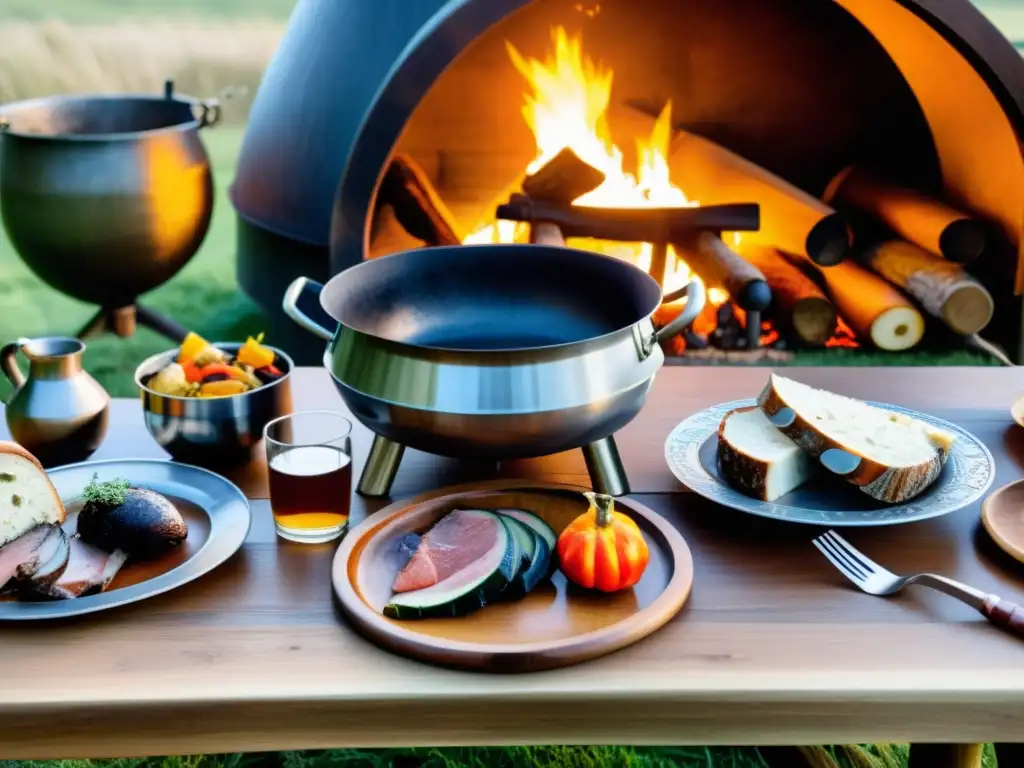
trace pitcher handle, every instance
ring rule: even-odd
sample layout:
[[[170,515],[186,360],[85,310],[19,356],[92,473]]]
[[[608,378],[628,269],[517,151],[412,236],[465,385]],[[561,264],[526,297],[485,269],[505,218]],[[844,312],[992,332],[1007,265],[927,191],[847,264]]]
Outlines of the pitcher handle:
[[[26,343],[26,339],[20,339],[6,344],[0,349],[0,368],[13,385],[16,390],[23,386],[26,380],[24,375],[17,363],[16,355],[20,348]]]

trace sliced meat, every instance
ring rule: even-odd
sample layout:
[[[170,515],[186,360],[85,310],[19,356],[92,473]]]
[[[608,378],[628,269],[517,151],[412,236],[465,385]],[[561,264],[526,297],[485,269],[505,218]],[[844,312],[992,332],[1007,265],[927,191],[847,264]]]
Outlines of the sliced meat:
[[[13,579],[20,580],[29,578],[58,551],[60,526],[56,524],[41,524],[30,529],[17,538],[0,547],[0,586],[5,586]]]
[[[56,533],[40,548],[40,552],[49,545],[51,539],[56,543],[52,554],[50,558],[42,562],[25,584],[29,590],[37,591],[55,583],[62,575],[68,564],[70,556],[70,540],[62,528],[56,527]]]
[[[55,583],[41,586],[40,593],[46,596],[57,599],[70,599],[103,591],[112,581],[127,559],[127,554],[119,549],[109,553],[75,537],[70,543],[70,556],[66,567],[60,577]]]
[[[493,546],[498,533],[496,529],[501,523],[497,518],[456,509],[441,519],[424,535],[411,559],[395,578],[392,589],[397,593],[423,589],[442,581],[481,557]]]

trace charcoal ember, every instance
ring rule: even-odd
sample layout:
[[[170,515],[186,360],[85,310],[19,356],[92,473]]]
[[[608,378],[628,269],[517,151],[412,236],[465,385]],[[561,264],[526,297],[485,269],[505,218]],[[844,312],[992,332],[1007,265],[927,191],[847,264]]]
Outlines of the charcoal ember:
[[[716,315],[716,322],[718,327],[722,328],[738,321],[736,319],[732,304],[729,302],[725,302],[717,308]]]
[[[739,336],[738,330],[719,327],[714,330],[709,338],[710,344],[719,349],[726,350],[735,349],[737,340]]]
[[[688,349],[705,349],[708,345],[708,340],[704,335],[697,333],[690,328],[683,330],[682,337]]]
[[[738,335],[736,339],[733,349],[743,350],[748,348],[748,339],[743,335]]]

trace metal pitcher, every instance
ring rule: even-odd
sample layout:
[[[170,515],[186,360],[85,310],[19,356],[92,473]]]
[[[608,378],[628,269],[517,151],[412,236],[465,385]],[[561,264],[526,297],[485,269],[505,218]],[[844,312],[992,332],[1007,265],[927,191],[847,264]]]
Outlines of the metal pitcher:
[[[6,407],[6,419],[11,434],[15,441],[34,454],[46,468],[85,460],[97,449],[107,432],[110,396],[97,381],[83,368],[82,359],[86,345],[78,339],[63,337],[46,337],[34,339],[19,339],[0,348],[0,368],[16,388]],[[19,350],[29,360],[29,372],[27,378],[18,365],[16,355]]]

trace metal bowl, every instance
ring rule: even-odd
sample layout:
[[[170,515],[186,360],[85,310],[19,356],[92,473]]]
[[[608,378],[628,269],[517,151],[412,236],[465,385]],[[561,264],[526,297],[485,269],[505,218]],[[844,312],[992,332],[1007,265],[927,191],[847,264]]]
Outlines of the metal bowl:
[[[264,427],[271,420],[292,411],[290,374],[294,368],[291,358],[279,349],[270,346],[277,356],[276,365],[284,375],[276,381],[242,394],[215,398],[192,398],[160,394],[148,388],[143,381],[177,358],[178,348],[152,356],[139,365],[135,373],[135,381],[140,391],[146,428],[160,446],[176,460],[208,468],[229,468],[244,464],[252,459],[254,450],[261,440]],[[214,347],[234,354],[242,345],[238,343],[214,343]]]

